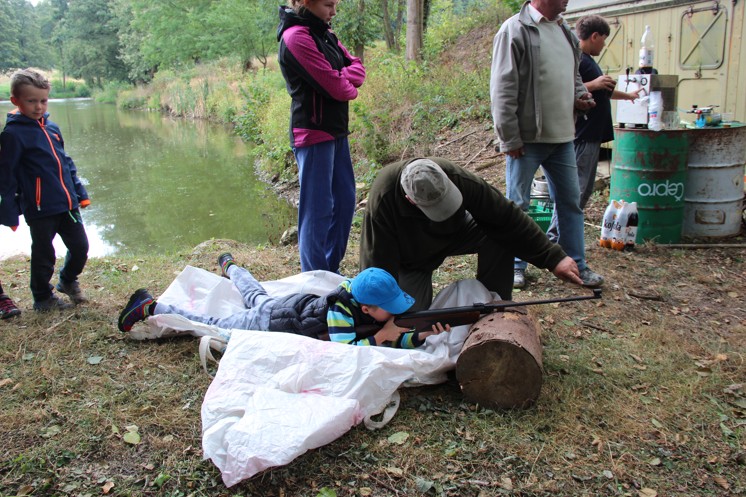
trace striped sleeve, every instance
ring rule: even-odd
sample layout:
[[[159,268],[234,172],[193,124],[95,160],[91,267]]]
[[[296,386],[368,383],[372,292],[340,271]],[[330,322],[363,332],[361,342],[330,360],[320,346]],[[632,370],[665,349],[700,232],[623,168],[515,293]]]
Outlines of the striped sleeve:
[[[330,340],[334,342],[363,346],[372,346],[377,345],[374,338],[365,338],[358,340],[357,337],[353,315],[349,307],[340,301],[336,301],[327,312],[327,323]]]

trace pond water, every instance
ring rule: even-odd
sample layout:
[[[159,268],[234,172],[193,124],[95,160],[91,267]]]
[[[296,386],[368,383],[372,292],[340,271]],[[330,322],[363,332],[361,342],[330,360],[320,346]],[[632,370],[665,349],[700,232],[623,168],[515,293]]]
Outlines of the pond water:
[[[267,185],[254,175],[252,151],[226,127],[201,121],[173,120],[156,113],[118,110],[114,105],[97,103],[89,99],[51,100],[49,106],[50,119],[60,125],[68,154],[72,157],[93,203],[82,212],[91,246],[89,257],[99,257],[115,253],[128,254],[168,253],[191,248],[204,241],[214,238],[225,238],[251,244],[259,244],[278,239],[284,230],[295,223],[297,210],[287,202],[278,198]],[[23,218],[16,233],[0,225],[0,260],[14,254],[30,254],[30,238],[27,226]],[[55,241],[58,258],[66,252],[58,236]],[[0,102],[4,126],[4,112],[13,109],[9,102]]]

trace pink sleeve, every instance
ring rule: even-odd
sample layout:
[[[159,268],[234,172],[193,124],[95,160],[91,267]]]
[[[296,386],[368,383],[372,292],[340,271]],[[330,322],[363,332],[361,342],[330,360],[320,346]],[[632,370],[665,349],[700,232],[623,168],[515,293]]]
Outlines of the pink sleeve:
[[[347,101],[355,99],[358,93],[356,87],[345,76],[343,71],[335,70],[317,48],[311,36],[299,26],[295,26],[285,31],[283,37],[286,47],[310,78],[307,82],[337,101]]]
[[[347,80],[357,88],[361,87],[366,77],[366,70],[359,58],[352,56],[342,44],[338,42],[338,45],[342,50],[347,58],[351,60],[351,65],[343,68],[343,73]]]

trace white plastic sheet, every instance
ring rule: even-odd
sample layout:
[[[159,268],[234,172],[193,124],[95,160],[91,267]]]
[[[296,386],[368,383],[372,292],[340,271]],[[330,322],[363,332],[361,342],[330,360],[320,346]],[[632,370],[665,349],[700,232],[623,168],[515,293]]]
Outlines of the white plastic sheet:
[[[216,375],[206,394],[202,407],[203,453],[220,469],[225,485],[231,486],[268,468],[286,464],[308,450],[327,444],[344,434],[353,426],[383,411],[392,400],[398,400],[397,389],[402,385],[435,384],[445,380],[445,373],[453,368],[469,326],[456,327],[452,332],[430,337],[424,346],[416,350],[403,350],[384,347],[360,347],[322,341],[287,333],[239,330],[223,330],[189,321],[176,315],[160,315],[148,320],[148,330],[139,332],[139,338],[152,338],[180,333],[230,338]],[[187,266],[159,300],[218,316],[243,308],[240,296],[228,280],[199,269]],[[342,279],[338,274],[315,271],[264,284],[271,294],[278,295],[296,292],[323,294],[333,289]],[[477,302],[489,302],[498,297],[475,280],[465,280],[452,285],[439,294],[431,308],[467,305]],[[380,426],[369,422],[368,427]]]

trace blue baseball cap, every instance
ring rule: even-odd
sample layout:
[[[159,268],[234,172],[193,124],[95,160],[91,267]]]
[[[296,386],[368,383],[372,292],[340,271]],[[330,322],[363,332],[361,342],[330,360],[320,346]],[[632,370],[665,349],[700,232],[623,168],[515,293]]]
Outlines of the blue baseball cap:
[[[351,280],[351,292],[355,300],[361,304],[377,306],[392,314],[400,314],[406,311],[415,303],[414,299],[400,288],[397,282],[391,274],[384,270],[379,268],[367,268],[361,272]]]

